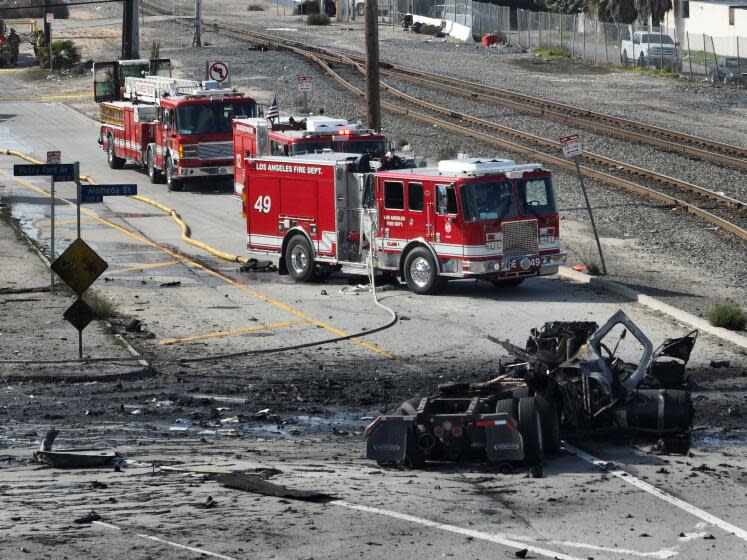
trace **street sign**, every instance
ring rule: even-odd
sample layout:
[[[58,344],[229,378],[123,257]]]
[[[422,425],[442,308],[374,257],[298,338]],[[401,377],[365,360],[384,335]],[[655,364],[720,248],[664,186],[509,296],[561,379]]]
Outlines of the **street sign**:
[[[207,61],[207,77],[208,79],[217,81],[221,83],[228,83],[230,75],[228,63],[221,61]]]
[[[108,268],[108,264],[92,249],[82,239],[78,238],[50,265],[52,269],[76,294],[80,295]]]
[[[47,12],[46,15],[46,21],[49,22],[53,21],[55,19],[54,17],[54,13],[52,12]]]
[[[308,92],[312,91],[313,80],[313,76],[305,76],[297,75],[297,87],[299,92]]]
[[[102,203],[104,196],[132,196],[137,194],[137,184],[98,184],[96,185],[81,185],[81,203]]]
[[[48,164],[60,164],[61,162],[61,152],[59,151],[47,151],[47,155],[46,162]]]
[[[76,180],[75,173],[75,164],[14,164],[14,176],[52,176],[56,181],[63,182],[71,182]]]
[[[583,148],[579,134],[572,134],[561,138],[560,141],[564,157],[569,158],[577,157],[583,155]]]
[[[64,312],[63,317],[76,328],[79,332],[85,329],[88,324],[95,318],[95,313],[88,304],[79,298]]]

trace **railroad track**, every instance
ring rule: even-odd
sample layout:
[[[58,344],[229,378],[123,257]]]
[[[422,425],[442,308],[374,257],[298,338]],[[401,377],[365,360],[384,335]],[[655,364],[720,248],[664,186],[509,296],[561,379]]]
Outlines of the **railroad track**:
[[[717,215],[693,203],[635,182],[612,173],[584,165],[580,170],[585,176],[627,190],[668,205],[676,206],[729,232],[747,242],[747,231],[733,221],[743,222],[747,204],[741,201],[689,183],[608,158],[598,154],[586,153],[586,162],[641,178],[671,188],[676,188],[702,199],[707,199],[725,208],[729,219]],[[507,150],[571,172],[575,172],[575,164],[565,159],[505,138],[510,138],[539,147],[559,151],[559,143],[549,140],[427,102],[406,94],[383,82],[382,87],[390,94],[414,106],[448,118],[448,120],[405,108],[400,105],[382,101],[382,109],[398,114],[503,148]],[[259,42],[292,52],[317,64],[344,89],[361,98],[365,95],[363,91],[344,78],[331,67],[330,63],[346,65],[365,75],[360,57],[354,57],[300,42],[227,24],[213,22],[208,24],[213,30],[242,42]],[[143,3],[148,10],[164,15],[169,11],[147,0]],[[500,138],[473,128],[478,127],[502,134]],[[467,127],[454,122],[469,123],[472,127]]]

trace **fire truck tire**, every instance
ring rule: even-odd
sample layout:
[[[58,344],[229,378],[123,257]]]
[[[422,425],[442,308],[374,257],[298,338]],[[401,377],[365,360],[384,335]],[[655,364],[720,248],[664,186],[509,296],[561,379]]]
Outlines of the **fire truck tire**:
[[[534,397],[525,397],[518,400],[518,413],[519,431],[522,436],[524,448],[524,459],[527,464],[531,466],[537,465],[542,463],[544,456],[543,435],[540,414]]]
[[[299,234],[294,236],[290,241],[286,249],[285,258],[287,269],[290,276],[297,281],[308,282],[314,280],[314,263],[312,247],[304,236]]]
[[[107,151],[107,159],[109,167],[113,169],[120,169],[124,168],[125,160],[115,155],[115,146],[113,137],[109,134],[107,142],[108,146]]]
[[[529,397],[531,396],[531,392],[528,386],[522,386],[513,390],[512,394],[513,398],[518,401],[519,399]]]
[[[147,173],[151,184],[157,184],[162,182],[163,178],[162,174],[155,166],[155,158],[152,150],[150,148],[147,152]]]
[[[507,399],[503,399],[496,402],[495,413],[507,413],[511,415],[514,419],[514,420],[518,421],[518,410],[517,401],[512,398]]]
[[[406,255],[404,266],[404,277],[409,289],[415,293],[420,294],[435,294],[442,290],[445,283],[445,279],[439,277],[437,264],[432,255],[425,247],[420,246],[413,249]]]
[[[558,453],[561,447],[560,420],[557,404],[551,397],[547,397],[540,393],[535,393],[535,399],[540,417],[542,428],[544,451],[549,455],[554,455]]]
[[[167,187],[169,191],[181,191],[183,186],[181,180],[174,178],[173,173],[173,163],[171,160],[170,155],[167,155],[165,164],[166,170],[166,179]]]

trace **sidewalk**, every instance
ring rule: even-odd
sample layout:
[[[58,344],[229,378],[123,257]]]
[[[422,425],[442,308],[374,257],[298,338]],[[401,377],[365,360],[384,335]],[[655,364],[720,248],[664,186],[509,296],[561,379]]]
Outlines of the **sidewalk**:
[[[122,362],[97,362],[82,364],[74,362],[46,364],[37,362],[53,360],[76,360],[78,356],[77,331],[63,317],[63,313],[75,300],[74,295],[57,278],[55,294],[37,289],[48,289],[50,284],[50,272],[34,249],[9,224],[7,216],[3,213],[0,226],[0,314],[3,318],[0,328],[0,381],[24,380],[60,380],[77,381],[126,377],[141,374],[144,367],[134,360]],[[83,332],[83,358],[132,358],[130,351],[110,331],[104,321],[93,321]],[[11,363],[11,361],[27,361],[32,363]]]

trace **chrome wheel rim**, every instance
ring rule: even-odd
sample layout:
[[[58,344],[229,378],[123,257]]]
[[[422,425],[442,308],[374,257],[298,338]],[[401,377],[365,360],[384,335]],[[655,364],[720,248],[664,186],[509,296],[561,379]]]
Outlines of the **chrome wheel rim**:
[[[427,259],[423,257],[417,257],[410,263],[410,275],[415,285],[421,288],[425,287],[431,278],[432,272],[431,266]]]
[[[301,274],[305,272],[308,266],[309,262],[309,256],[306,249],[303,245],[296,245],[291,252],[291,264],[293,268],[296,273]]]

